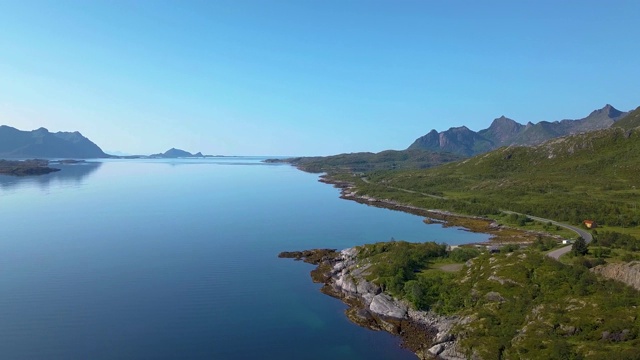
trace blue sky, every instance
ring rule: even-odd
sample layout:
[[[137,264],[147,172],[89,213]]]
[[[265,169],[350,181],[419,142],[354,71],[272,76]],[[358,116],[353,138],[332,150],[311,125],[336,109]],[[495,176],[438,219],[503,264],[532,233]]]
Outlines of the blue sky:
[[[175,147],[212,154],[243,155],[326,155],[335,153],[406,148],[413,140],[434,128],[440,130],[464,124],[475,131],[487,127],[494,118],[505,115],[522,123],[583,117],[608,103],[624,111],[640,106],[640,77],[637,17],[640,12],[640,1],[405,1],[301,0],[279,1],[256,0],[178,1],[0,1],[0,123],[28,130],[43,126],[52,131],[79,131],[105,149],[145,155]]]

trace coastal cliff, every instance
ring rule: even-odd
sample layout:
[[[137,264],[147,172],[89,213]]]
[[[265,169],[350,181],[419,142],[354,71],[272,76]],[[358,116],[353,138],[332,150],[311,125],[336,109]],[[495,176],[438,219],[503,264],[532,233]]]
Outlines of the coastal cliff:
[[[441,316],[429,311],[416,311],[406,301],[396,299],[382,291],[381,287],[365,279],[369,273],[369,266],[360,264],[357,260],[358,248],[351,248],[340,251],[325,249],[320,249],[297,252],[283,252],[278,256],[282,258],[295,258],[318,266],[310,273],[314,282],[323,283],[322,292],[345,302],[350,307],[346,312],[349,319],[355,323],[373,330],[383,330],[402,337],[404,346],[415,353],[421,359],[440,359],[461,360],[466,358],[458,349],[457,339],[451,332],[456,325],[463,325],[469,322],[468,318],[457,316]]]

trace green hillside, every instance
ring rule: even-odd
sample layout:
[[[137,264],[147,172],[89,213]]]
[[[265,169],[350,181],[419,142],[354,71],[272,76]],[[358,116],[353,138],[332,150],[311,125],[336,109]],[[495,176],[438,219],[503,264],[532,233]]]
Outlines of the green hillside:
[[[629,130],[640,126],[640,107],[638,107],[638,108],[629,114],[629,115],[615,123],[615,125],[614,126],[623,128]]]
[[[349,172],[367,172],[379,170],[408,169],[423,169],[462,159],[463,157],[455,154],[420,150],[406,150],[400,151],[388,150],[377,153],[366,152],[342,154],[323,157],[301,157],[282,160],[267,160],[267,162],[284,162],[289,163],[305,171],[316,173],[326,172],[330,173]]]
[[[486,252],[479,256],[475,248],[459,248],[448,253],[437,243],[409,243],[401,241],[363,245],[359,250],[357,269],[368,269],[366,277],[396,297],[408,300],[415,308],[468,317],[471,321],[454,329],[455,336],[460,339],[461,350],[468,358],[493,359],[638,359],[637,349],[640,345],[639,330],[640,300],[638,291],[620,283],[599,278],[580,263],[566,265],[549,258],[533,249],[493,255]],[[446,261],[466,262],[461,271],[440,271],[437,265]]]
[[[601,224],[630,227],[640,224],[640,129],[626,131],[619,127],[551,140],[537,147],[506,147],[469,159],[431,169],[372,173],[369,177],[370,183],[358,183],[359,192],[377,197],[394,199],[428,208],[446,209],[464,213],[485,214],[505,209],[573,223],[580,223],[585,219],[592,219]],[[446,197],[441,199],[405,193],[397,188]]]

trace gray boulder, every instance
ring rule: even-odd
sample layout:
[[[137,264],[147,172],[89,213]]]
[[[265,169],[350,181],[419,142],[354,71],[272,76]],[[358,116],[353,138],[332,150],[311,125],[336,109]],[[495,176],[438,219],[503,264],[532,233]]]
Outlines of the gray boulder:
[[[369,307],[370,311],[379,315],[395,318],[401,319],[407,317],[407,308],[404,304],[394,301],[390,296],[383,293],[380,293],[373,298]]]

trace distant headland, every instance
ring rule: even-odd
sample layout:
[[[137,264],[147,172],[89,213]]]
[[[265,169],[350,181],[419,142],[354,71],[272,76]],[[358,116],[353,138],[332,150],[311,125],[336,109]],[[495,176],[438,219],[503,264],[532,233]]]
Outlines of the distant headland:
[[[30,131],[22,131],[3,124],[0,128],[0,159],[49,159],[72,158],[77,159],[100,158],[109,158],[110,156],[102,151],[100,147],[84,136],[79,132],[60,132],[52,133],[42,127],[36,130]]]

